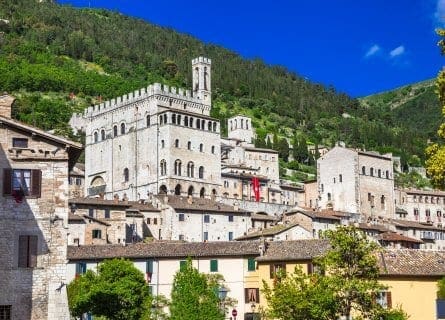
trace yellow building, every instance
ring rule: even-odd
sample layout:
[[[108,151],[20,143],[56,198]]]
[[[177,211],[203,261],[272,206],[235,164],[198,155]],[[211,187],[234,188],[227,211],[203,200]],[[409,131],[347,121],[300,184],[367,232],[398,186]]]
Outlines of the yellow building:
[[[400,306],[409,316],[409,320],[436,320],[436,303],[437,281],[445,275],[445,251],[430,251],[406,249],[403,250],[384,250],[378,254],[378,261],[381,272],[380,282],[388,288],[379,295],[378,302],[387,307],[395,307]],[[322,254],[328,247],[328,242],[320,240],[301,240],[295,241],[272,242],[267,244],[263,255],[257,258],[257,271],[260,288],[263,288],[262,280],[272,285],[274,273],[284,268],[287,272],[293,272],[296,265],[300,266],[304,272],[312,273],[312,259]],[[260,293],[259,302],[255,307],[256,310],[267,309],[267,303],[264,294]]]

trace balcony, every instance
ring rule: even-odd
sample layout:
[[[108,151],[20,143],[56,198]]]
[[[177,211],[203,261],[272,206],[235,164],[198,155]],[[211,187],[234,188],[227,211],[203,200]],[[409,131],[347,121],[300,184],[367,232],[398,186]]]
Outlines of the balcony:
[[[88,196],[96,196],[105,193],[106,187],[106,185],[99,185],[101,186],[96,186],[88,188]]]
[[[435,234],[432,232],[423,232],[422,231],[420,239],[421,238],[423,240],[435,240]]]

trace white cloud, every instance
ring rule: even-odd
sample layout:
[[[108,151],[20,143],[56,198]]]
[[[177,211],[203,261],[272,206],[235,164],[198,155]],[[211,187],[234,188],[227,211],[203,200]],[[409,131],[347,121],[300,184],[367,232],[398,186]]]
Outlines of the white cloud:
[[[434,15],[437,22],[438,23],[443,26],[445,25],[445,0],[437,0],[436,9],[435,14]]]
[[[379,45],[375,44],[369,48],[365,55],[365,58],[371,57],[372,56],[379,52],[381,49]]]
[[[405,53],[405,49],[403,45],[401,45],[390,51],[390,53],[389,53],[391,58],[394,58],[401,55]]]

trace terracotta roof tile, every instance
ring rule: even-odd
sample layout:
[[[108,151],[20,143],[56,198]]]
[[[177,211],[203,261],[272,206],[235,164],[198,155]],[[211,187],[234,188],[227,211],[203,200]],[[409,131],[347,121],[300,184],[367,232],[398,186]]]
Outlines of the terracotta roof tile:
[[[264,255],[257,258],[258,261],[287,261],[308,260],[322,255],[329,247],[329,243],[327,240],[312,239],[308,240],[282,241],[275,241],[267,242],[266,245],[267,246],[266,251]]]
[[[296,223],[292,224],[283,224],[274,226],[257,231],[248,234],[244,236],[239,237],[235,240],[242,240],[253,239],[255,238],[273,236],[279,234],[292,228],[299,225]]]
[[[441,277],[445,275],[445,251],[432,251],[409,249],[403,249],[401,250],[382,250],[378,255],[378,261],[381,272],[381,276],[389,275],[394,276],[436,276]]]
[[[419,243],[423,243],[423,241],[413,238],[402,235],[395,232],[387,232],[380,234],[378,237],[380,240],[392,242],[408,242]]]
[[[169,196],[161,195],[156,196],[159,200],[163,202],[166,196],[168,200],[167,204],[171,206],[176,210],[201,211],[214,212],[237,213],[241,214],[250,212],[242,209],[236,209],[235,207],[231,206],[209,199],[204,198],[188,197],[168,195]]]

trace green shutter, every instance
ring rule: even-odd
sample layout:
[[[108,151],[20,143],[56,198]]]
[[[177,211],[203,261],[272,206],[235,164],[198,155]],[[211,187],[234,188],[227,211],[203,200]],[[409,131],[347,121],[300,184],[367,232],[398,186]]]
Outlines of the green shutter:
[[[153,273],[153,260],[147,260],[146,263],[146,272],[149,273]]]
[[[256,270],[255,259],[256,258],[248,258],[248,271],[254,271]]]
[[[186,268],[187,262],[188,261],[182,260],[180,262],[180,271],[182,271]]]
[[[210,271],[213,272],[217,272],[218,270],[218,261],[216,260],[211,260],[210,263]]]

